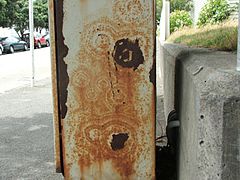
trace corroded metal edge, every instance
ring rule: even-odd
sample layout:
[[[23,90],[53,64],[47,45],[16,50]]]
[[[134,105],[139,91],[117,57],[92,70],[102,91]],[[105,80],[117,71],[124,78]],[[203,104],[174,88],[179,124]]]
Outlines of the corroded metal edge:
[[[54,6],[54,0],[50,0],[48,1],[49,5],[49,23],[50,27],[51,55],[51,60],[52,80],[52,87],[53,107],[53,113],[54,133],[54,139],[55,147],[54,145],[55,151],[55,161],[56,171],[57,173],[61,173],[62,171],[62,166],[60,150],[60,135],[59,128],[60,130],[59,111],[58,105],[59,103],[58,99],[57,76],[57,66],[56,53],[55,34],[55,25]]]
[[[150,77],[150,81],[153,81],[154,89],[154,93],[153,93],[155,97],[154,96],[155,101],[153,102],[154,104],[154,111],[153,109],[154,117],[153,121],[154,120],[153,124],[154,124],[153,128],[154,136],[153,149],[153,153],[152,153],[154,157],[151,159],[154,159],[155,161],[153,163],[153,167],[155,167],[155,168],[152,169],[152,174],[154,175],[154,179],[156,179],[156,148],[155,149],[156,143],[155,144],[156,136],[156,124],[157,118],[156,114],[157,110],[157,93],[156,76],[157,76],[156,71],[156,31],[157,27],[156,20],[156,0],[153,0],[153,33],[154,50],[153,53],[153,67],[152,67],[154,74],[154,80],[151,79],[151,77]]]

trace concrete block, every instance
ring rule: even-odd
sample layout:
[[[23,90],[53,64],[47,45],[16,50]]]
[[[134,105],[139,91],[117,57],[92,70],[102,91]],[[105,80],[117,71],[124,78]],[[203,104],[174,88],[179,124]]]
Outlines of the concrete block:
[[[178,113],[180,124],[179,161],[179,180],[235,180],[240,178],[240,86],[240,73],[236,71],[236,54],[232,53],[213,51],[205,49],[192,49],[187,47],[170,44],[165,44],[160,48],[163,55],[162,60],[164,64],[164,91],[165,117],[167,117],[169,112],[175,108]]]

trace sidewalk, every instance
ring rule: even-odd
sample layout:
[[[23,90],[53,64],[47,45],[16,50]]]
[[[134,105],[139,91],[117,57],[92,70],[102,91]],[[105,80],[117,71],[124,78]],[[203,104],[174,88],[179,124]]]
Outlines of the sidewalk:
[[[44,180],[59,180],[63,179],[61,175],[55,173],[54,156],[54,151],[52,113],[52,106],[51,85],[50,78],[38,82],[34,88],[26,87],[15,89],[0,95],[1,100],[0,107],[1,111],[0,112],[0,180],[31,180],[35,179]]]

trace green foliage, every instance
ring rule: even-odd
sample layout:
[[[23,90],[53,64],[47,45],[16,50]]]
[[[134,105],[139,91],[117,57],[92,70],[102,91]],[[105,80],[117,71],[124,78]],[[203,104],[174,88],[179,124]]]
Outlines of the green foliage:
[[[15,15],[14,22],[13,20],[12,27],[13,25],[18,33],[19,31],[21,35],[28,26],[29,24],[29,7],[28,0],[17,0],[16,5],[15,3],[15,8],[16,8],[14,13]]]
[[[21,35],[25,29],[28,29],[29,23],[29,1],[27,0],[0,0],[0,27],[14,27],[18,33],[19,30]],[[33,4],[34,12],[34,22],[35,26],[37,29],[48,28],[48,0],[35,0]]]
[[[37,29],[48,28],[48,0],[36,0],[34,3],[34,25]]]
[[[193,4],[192,0],[170,0],[170,4],[171,4],[170,8],[170,12],[175,12],[173,11],[180,10],[191,11],[192,7],[193,9]]]
[[[16,9],[16,5],[14,4],[18,1],[14,0],[0,0],[0,26],[5,27],[11,27],[13,25],[14,21],[15,13]]]
[[[202,9],[200,13],[197,25],[201,26],[203,25],[210,24],[214,24],[219,23],[229,18],[230,14],[232,10],[229,6],[229,5],[226,0],[208,0],[204,7]]]
[[[28,0],[0,0],[0,27],[15,27],[16,30],[22,32],[28,25]]]
[[[5,11],[7,3],[7,1],[5,0],[0,0],[0,25],[3,24],[3,25],[6,24],[6,18]]]
[[[191,11],[191,10],[193,7],[193,0],[170,0],[170,12],[174,12],[176,10],[180,10]],[[162,0],[156,0],[156,18],[158,22],[160,21],[162,8]]]
[[[156,0],[156,18],[157,22],[160,22],[162,7],[162,0]]]
[[[170,16],[170,31],[171,33],[177,30],[186,26],[191,26],[193,23],[192,19],[190,15],[187,11],[181,10],[177,10],[173,12],[172,12]]]

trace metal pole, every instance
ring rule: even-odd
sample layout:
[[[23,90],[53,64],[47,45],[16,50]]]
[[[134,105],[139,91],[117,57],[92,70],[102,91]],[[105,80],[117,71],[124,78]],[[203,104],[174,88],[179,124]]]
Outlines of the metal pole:
[[[170,2],[166,0],[163,0],[162,3],[163,3],[162,8],[161,16],[160,25],[160,39],[161,43],[163,42],[169,37],[170,33]]]
[[[31,87],[34,87],[35,80],[34,82],[35,76],[35,69],[34,54],[34,38],[33,34],[34,30],[33,13],[33,0],[29,0],[29,30],[30,38],[29,36],[30,48],[30,52],[32,59],[31,57],[32,61],[32,68],[31,83]]]
[[[165,33],[165,37],[166,35],[165,39],[167,39],[170,35],[170,1],[166,1],[165,4],[166,2],[165,9],[166,7],[165,12],[166,25],[165,28],[166,28]]]
[[[165,10],[165,0],[163,0],[162,3],[161,20],[160,18],[160,39],[161,43],[165,41],[166,40],[165,36],[166,38],[165,33],[165,28],[166,30],[165,25],[166,27],[165,18],[165,13],[166,15]]]
[[[237,55],[237,71],[240,71],[240,7],[239,5],[238,16],[238,40]]]

